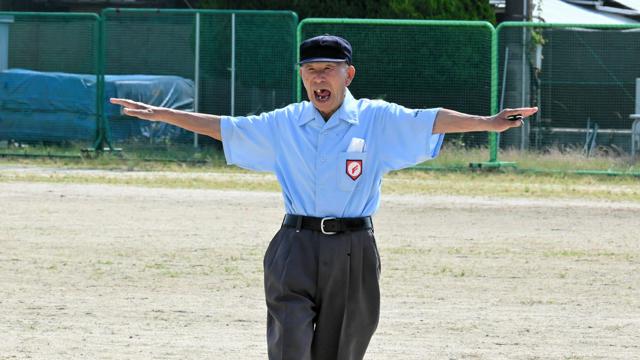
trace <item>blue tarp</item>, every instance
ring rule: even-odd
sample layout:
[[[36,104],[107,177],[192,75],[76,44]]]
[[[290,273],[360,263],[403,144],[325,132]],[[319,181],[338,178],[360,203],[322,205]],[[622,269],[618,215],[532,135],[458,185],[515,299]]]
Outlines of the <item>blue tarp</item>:
[[[96,123],[96,75],[43,72],[19,69],[11,69],[0,72],[0,140],[35,141],[90,140],[95,139]],[[176,76],[142,75],[106,75],[105,80],[105,115],[109,121],[113,139],[172,137],[178,134],[174,127],[121,117],[120,108],[107,102],[110,97],[128,98],[154,105],[189,111],[193,111],[194,85],[192,80]]]

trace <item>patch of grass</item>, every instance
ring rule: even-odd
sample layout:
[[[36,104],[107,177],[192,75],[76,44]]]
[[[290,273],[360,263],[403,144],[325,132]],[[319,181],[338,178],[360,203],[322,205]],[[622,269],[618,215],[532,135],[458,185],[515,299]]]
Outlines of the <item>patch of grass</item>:
[[[470,273],[464,269],[460,270],[455,270],[450,267],[446,266],[443,266],[438,269],[431,274],[434,276],[449,276],[457,278],[468,276],[470,275]]]
[[[145,264],[143,268],[145,270],[149,269],[150,270],[167,270],[168,268],[166,264],[160,263],[155,263],[151,264]]]
[[[640,173],[640,158],[632,158],[626,154],[604,147],[599,148],[588,157],[584,154],[581,148],[552,146],[538,151],[522,151],[514,149],[501,149],[498,154],[498,160],[506,162],[516,162],[518,169],[563,172],[570,172],[580,170],[631,172]],[[489,149],[485,147],[475,148],[465,148],[454,143],[445,143],[438,157],[421,165],[442,168],[466,168],[471,163],[487,162],[489,155]]]
[[[238,266],[234,265],[228,265],[223,267],[224,273],[228,275],[240,274],[241,272]]]
[[[640,183],[637,179],[624,177],[608,177],[501,173],[482,173],[436,172],[405,170],[387,175],[383,182],[383,194],[414,194],[511,197],[595,199],[621,201],[640,201]],[[81,184],[105,184],[168,188],[218,189],[231,190],[260,191],[280,191],[280,187],[274,175],[248,172],[231,168],[217,169],[208,171],[150,172],[145,173],[122,171],[92,173],[79,171],[74,172],[62,171],[25,171],[6,169],[0,172],[0,182],[12,181]]]
[[[114,144],[123,151],[107,151],[99,153],[81,151],[91,144],[75,143],[60,145],[33,144],[16,146],[12,145],[0,149],[0,158],[9,163],[26,164],[46,166],[63,166],[69,168],[90,168],[132,170],[172,170],[189,168],[191,170],[201,169],[206,171],[214,167],[225,167],[226,162],[219,143],[208,143],[198,148],[186,143],[178,144],[152,144],[141,142]],[[498,157],[499,161],[516,162],[519,169],[564,172],[584,170],[631,172],[640,172],[640,158],[634,159],[614,148],[600,147],[588,157],[583,153],[582,148],[567,146],[563,147],[551,146],[544,149],[524,152],[513,149],[500,149]],[[466,148],[455,140],[446,141],[438,157],[421,165],[435,168],[454,169],[467,169],[470,163],[486,162],[489,157],[489,149],[485,147]]]
[[[176,271],[165,271],[161,273],[163,274],[161,275],[171,278],[175,278],[179,277],[183,275],[183,273]]]
[[[426,163],[430,166],[460,167],[458,171],[429,171],[414,169],[393,172],[384,177],[383,193],[517,197],[540,198],[578,198],[623,201],[640,201],[640,182],[638,178],[627,176],[578,175],[563,173],[523,173],[507,169],[484,172],[469,171],[466,167],[469,162],[481,160],[487,149],[465,149],[449,146],[436,160]],[[107,154],[95,159],[0,158],[0,181],[11,181],[129,185],[152,187],[248,190],[253,191],[279,191],[280,187],[274,175],[246,171],[232,166],[223,165],[222,153],[212,151],[211,161],[202,163],[162,162],[127,160],[117,156]],[[574,153],[542,154],[512,152],[505,152],[505,160],[530,159],[529,165],[542,168],[547,167],[569,170],[569,163],[575,168],[582,167],[578,155]],[[613,167],[617,160],[624,162],[621,158],[599,158],[583,160],[590,164],[602,163],[594,168],[604,169],[604,163],[610,164],[605,168],[623,170],[622,163]],[[637,165],[628,165],[626,170],[637,171]]]
[[[155,274],[160,275],[164,277],[173,278],[182,277],[180,276],[186,275],[186,273],[178,270],[174,268],[175,267],[164,263],[150,263],[143,266],[143,271],[151,270]]]
[[[607,258],[620,259],[626,261],[632,260],[638,256],[630,253],[617,253],[609,251],[588,251],[582,250],[562,249],[560,250],[550,250],[543,252],[543,256],[549,258],[595,258],[602,257]]]
[[[551,147],[542,151],[528,152],[522,152],[518,150],[504,150],[500,152],[499,157],[500,161],[515,161],[520,169],[533,169],[561,171],[568,172],[578,170],[593,170],[608,171],[631,172],[640,172],[640,163],[639,159],[632,159],[629,155],[616,153],[609,148],[598,148],[591,156],[587,157],[581,149],[571,147],[562,149],[557,147]]]
[[[383,188],[385,192],[406,194],[417,193],[440,195],[498,196],[515,197],[543,198],[550,197],[640,201],[640,180],[629,177],[610,177],[575,175],[523,174],[512,172],[478,173],[464,172],[434,172],[411,170],[390,173],[385,179]]]
[[[428,248],[422,248],[411,246],[401,246],[399,247],[385,247],[384,250],[385,254],[392,255],[422,255],[431,253],[432,249]]]
[[[434,159],[420,165],[442,168],[468,168],[470,163],[477,163],[487,161],[489,157],[489,151],[487,147],[471,148],[465,148],[452,143],[445,143],[442,148],[438,156]]]
[[[509,255],[510,256],[515,256],[517,255],[516,251],[510,248],[493,248],[478,247],[480,248],[472,247],[444,247],[441,251],[449,255],[460,257],[467,257],[490,258],[501,257]]]
[[[157,143],[153,144],[142,142],[134,142],[123,144],[114,144],[114,150],[108,150],[99,152],[86,150],[92,146],[90,143],[66,142],[57,144],[36,143],[24,144],[13,143],[0,148],[0,156],[15,159],[25,159],[29,161],[36,161],[47,162],[52,161],[65,163],[69,165],[80,165],[89,162],[95,166],[118,167],[124,166],[135,167],[142,166],[146,163],[154,163],[161,164],[165,163],[202,164],[224,164],[224,155],[219,144],[215,143],[208,143],[195,149],[191,143]]]
[[[280,187],[274,176],[244,176],[245,172],[230,172],[214,173],[219,176],[208,176],[204,172],[202,176],[182,176],[178,173],[169,173],[145,174],[141,176],[129,176],[125,173],[114,172],[110,174],[67,173],[63,172],[53,173],[36,173],[32,172],[24,173],[5,171],[0,174],[0,182],[7,181],[41,182],[48,183],[129,185],[156,188],[214,189],[260,191],[280,191]]]
[[[556,303],[554,300],[548,300],[550,299],[545,300],[537,299],[527,299],[525,300],[521,300],[519,303],[522,305],[532,306],[537,305],[552,305]]]

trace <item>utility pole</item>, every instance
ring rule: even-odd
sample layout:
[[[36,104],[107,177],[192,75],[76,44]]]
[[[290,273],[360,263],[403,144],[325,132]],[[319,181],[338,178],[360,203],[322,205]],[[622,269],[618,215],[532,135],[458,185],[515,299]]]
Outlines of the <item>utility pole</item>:
[[[506,68],[501,74],[500,83],[504,96],[500,96],[501,100],[500,108],[507,108],[526,107],[530,105],[530,86],[531,82],[529,56],[530,28],[522,27],[522,29],[514,28],[506,28],[502,40],[506,45],[499,56]],[[506,0],[505,21],[514,21],[523,22],[530,21],[532,14],[532,0]],[[530,121],[526,121],[524,126],[504,133],[502,144],[507,147],[515,147],[525,151],[529,146]]]
[[[505,21],[528,21],[531,19],[532,11],[532,0],[506,0],[505,17]]]

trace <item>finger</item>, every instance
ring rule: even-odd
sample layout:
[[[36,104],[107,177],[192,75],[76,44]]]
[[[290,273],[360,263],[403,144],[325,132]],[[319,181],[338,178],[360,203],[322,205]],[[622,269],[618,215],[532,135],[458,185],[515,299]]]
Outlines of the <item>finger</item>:
[[[537,112],[537,108],[521,108],[519,109],[508,109],[502,114],[503,118],[511,122],[517,122],[521,121],[525,118],[531,116]]]
[[[124,107],[123,112],[125,115],[137,117],[149,120],[151,120],[151,116],[153,116],[153,110],[149,109],[135,109],[125,108]]]
[[[528,108],[507,109],[505,109],[506,116],[510,116],[515,115],[520,115],[523,117],[527,117],[537,113],[538,109],[537,107],[530,107]]]
[[[510,121],[508,127],[508,129],[513,128],[518,128],[524,126],[524,120],[522,119],[520,119],[516,121]]]
[[[111,103],[134,109],[145,109],[147,106],[145,104],[126,99],[115,98],[111,98],[110,101]]]

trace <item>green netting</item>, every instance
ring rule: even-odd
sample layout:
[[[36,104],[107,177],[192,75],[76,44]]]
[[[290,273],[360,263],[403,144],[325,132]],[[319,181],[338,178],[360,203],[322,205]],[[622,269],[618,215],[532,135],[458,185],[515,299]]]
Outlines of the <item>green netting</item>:
[[[548,152],[553,150],[566,151],[574,150],[589,155],[597,151],[618,154],[628,154],[631,149],[631,129],[633,120],[629,118],[636,110],[636,82],[640,75],[640,69],[637,65],[640,58],[640,26],[626,25],[617,26],[516,23],[505,23],[498,27],[499,53],[499,91],[502,107],[510,107],[536,105],[540,107],[540,113],[525,127],[508,131],[501,136],[500,146],[504,149],[511,148]]]
[[[367,20],[331,19],[305,19],[299,26],[300,40],[327,33],[342,36],[353,45],[353,61],[356,68],[356,78],[349,88],[356,98],[378,98],[415,108],[444,107],[474,114],[490,114],[492,109],[492,46],[494,30],[490,23],[459,21]],[[487,133],[472,133],[468,134],[447,136],[447,141],[454,140],[468,146],[487,146]]]
[[[192,88],[192,101],[174,105],[182,109],[222,115],[245,115],[269,111],[295,101],[295,75],[296,47],[295,28],[298,20],[294,13],[285,11],[238,11],[120,10],[108,9],[103,12],[105,51],[104,71],[106,75],[150,75],[175,76],[188,82]],[[199,147],[205,145],[220,146],[210,139],[201,137],[196,139],[193,134],[159,123],[148,123],[121,116],[110,105],[105,111],[108,117],[111,143],[126,150],[154,149],[155,157],[162,156],[158,149],[165,149],[169,157],[182,156],[197,143]]]
[[[96,135],[98,119],[97,94],[99,19],[95,14],[21,13],[0,12],[0,138],[6,150],[9,143],[19,146],[30,146],[54,143],[74,143],[85,147],[91,144]]]
[[[327,32],[345,37],[353,44],[357,76],[350,88],[356,97],[380,98],[410,107],[446,107],[473,114],[491,114],[504,107],[539,106],[541,110],[525,127],[508,131],[495,143],[495,136],[479,133],[447,136],[447,140],[468,147],[481,147],[472,153],[483,154],[489,140],[490,152],[480,159],[496,164],[498,148],[504,150],[499,158],[524,163],[528,154],[570,150],[590,157],[591,153],[618,154],[640,153],[640,119],[632,133],[633,115],[640,113],[640,69],[636,66],[640,53],[640,26],[569,25],[529,23],[503,23],[496,32],[489,23],[460,21],[308,19],[297,25],[297,15],[287,11],[167,10],[106,9],[100,18],[94,14],[0,13],[0,152],[6,153],[8,144],[72,144],[75,151],[83,147],[109,145],[143,157],[176,159],[221,157],[200,149],[204,146],[219,147],[218,142],[160,123],[150,123],[122,116],[119,107],[107,104],[109,96],[122,96],[161,105],[222,115],[247,115],[282,107],[304,96],[295,66],[298,41]],[[183,97],[169,102],[166,85],[137,85],[135,76],[152,75],[183,86],[179,92],[169,86],[169,93]],[[46,78],[31,83],[28,92],[14,90],[22,78],[14,72],[30,71]],[[608,169],[615,160],[609,157],[595,167],[561,164],[557,169]],[[516,154],[506,149],[533,150]]]

